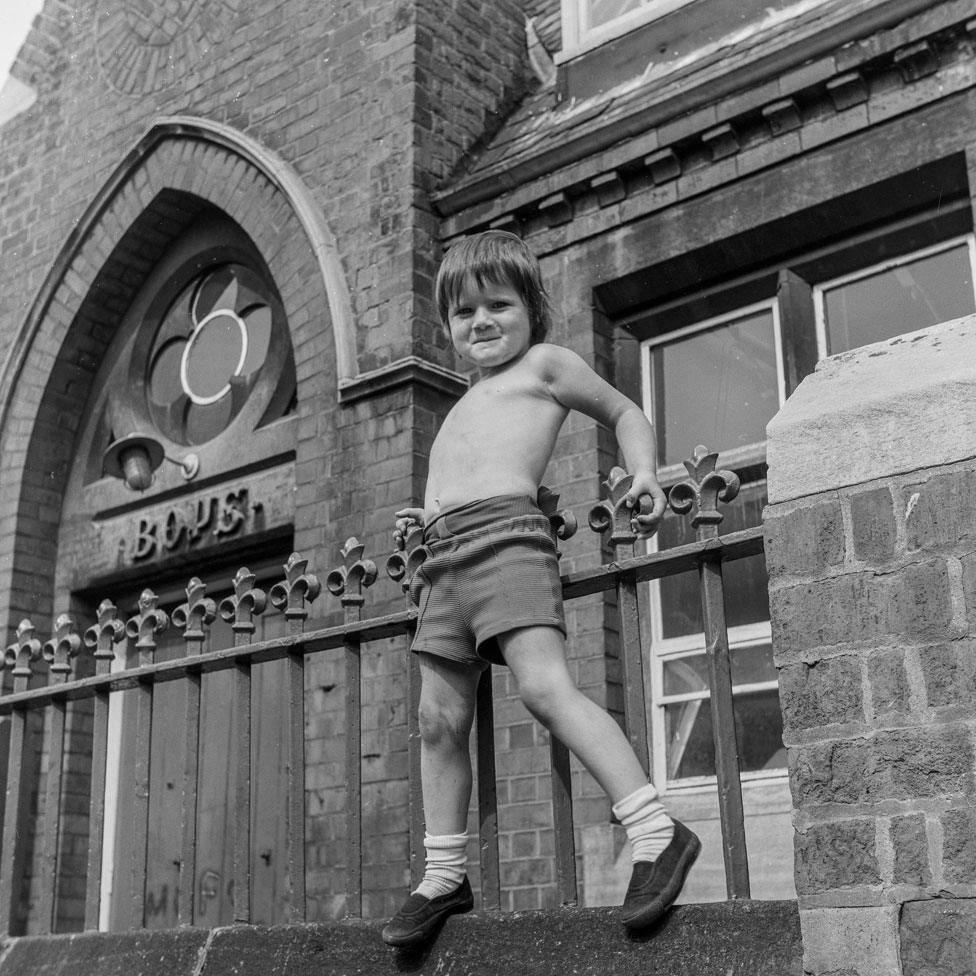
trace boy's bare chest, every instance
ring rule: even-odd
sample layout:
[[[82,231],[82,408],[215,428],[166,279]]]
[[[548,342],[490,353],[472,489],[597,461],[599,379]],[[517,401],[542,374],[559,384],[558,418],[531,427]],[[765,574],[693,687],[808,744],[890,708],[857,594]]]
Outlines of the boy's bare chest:
[[[547,393],[543,386],[512,377],[483,378],[461,398],[450,411],[441,428],[440,435],[464,438],[493,434],[512,433],[510,425],[528,421],[533,417],[537,423],[550,419],[554,424],[561,421],[562,408]]]

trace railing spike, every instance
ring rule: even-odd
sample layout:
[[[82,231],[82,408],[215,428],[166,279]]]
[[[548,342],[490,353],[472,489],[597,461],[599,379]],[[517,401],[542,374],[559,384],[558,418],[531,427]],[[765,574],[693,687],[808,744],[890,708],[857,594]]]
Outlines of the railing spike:
[[[284,566],[285,580],[276,583],[270,590],[269,597],[273,606],[284,613],[287,619],[297,623],[305,621],[308,615],[307,603],[315,600],[321,591],[321,583],[315,575],[307,572],[308,560],[294,551]]]
[[[394,582],[399,582],[404,593],[409,593],[418,569],[431,553],[424,544],[424,531],[422,526],[412,523],[404,533],[398,529],[394,531],[395,551],[387,558],[385,566],[387,574]]]
[[[255,586],[256,576],[245,567],[240,567],[233,580],[234,594],[223,599],[219,605],[219,612],[222,619],[230,624],[236,635],[249,635],[254,633],[255,629],[253,618],[263,613],[267,604],[267,595],[264,590]]]
[[[683,463],[690,477],[674,485],[669,492],[668,504],[672,511],[682,516],[692,512],[692,526],[702,534],[717,534],[717,526],[725,517],[718,509],[718,502],[731,502],[738,494],[740,483],[738,476],[734,472],[723,469],[716,470],[718,454],[710,451],[704,445],[698,445],[692,457]]]
[[[158,608],[158,596],[149,588],[143,590],[139,598],[139,612],[126,622],[126,635],[135,642],[135,647],[145,663],[151,663],[156,649],[156,635],[165,631],[169,625],[169,618],[165,611]]]
[[[118,608],[110,600],[104,599],[97,609],[97,623],[87,628],[84,634],[84,643],[93,653],[96,663],[96,670],[109,670],[112,661],[115,657],[115,645],[125,637],[125,626],[118,616]]]
[[[171,618],[174,625],[183,630],[183,636],[189,653],[198,653],[206,635],[206,628],[216,619],[217,609],[213,599],[206,597],[206,585],[197,577],[193,577],[186,586],[187,601],[174,609]]]
[[[636,511],[626,505],[626,496],[633,483],[633,476],[626,473],[622,468],[616,466],[611,469],[609,476],[603,483],[609,497],[592,508],[589,514],[589,524],[591,529],[600,534],[611,531],[610,543],[614,546],[633,545],[638,537],[631,522]]]
[[[32,664],[40,659],[42,651],[42,644],[35,636],[35,629],[29,618],[23,618],[16,629],[17,641],[6,648],[5,655],[5,667],[12,669],[12,674],[15,680],[15,689],[22,681],[26,686],[26,682],[34,673]]]
[[[578,530],[578,522],[575,515],[571,510],[566,508],[560,509],[559,504],[560,495],[544,485],[539,488],[537,496],[537,503],[540,509],[549,521],[553,532],[556,538],[564,541],[575,535]],[[561,557],[561,553],[557,551],[557,557]]]
[[[75,621],[69,614],[63,613],[55,620],[55,635],[43,645],[42,651],[44,658],[49,664],[53,683],[64,682],[71,672],[73,662],[82,648],[82,639],[78,633]]]
[[[344,558],[344,565],[331,571],[326,578],[326,586],[332,594],[341,598],[342,605],[347,608],[360,606],[364,603],[363,589],[372,585],[377,577],[377,568],[372,560],[364,558],[365,545],[353,536],[348,539],[340,551]]]

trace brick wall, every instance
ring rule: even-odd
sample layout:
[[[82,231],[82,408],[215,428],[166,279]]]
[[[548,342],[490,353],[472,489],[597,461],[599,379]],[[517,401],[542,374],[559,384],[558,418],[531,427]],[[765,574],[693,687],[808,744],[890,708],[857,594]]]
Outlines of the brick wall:
[[[165,189],[183,206],[192,198],[218,206],[243,226],[272,268],[290,322],[298,379],[293,541],[322,575],[342,560],[337,550],[350,534],[360,537],[379,564],[389,552],[392,511],[420,499],[426,458],[436,426],[453,401],[450,388],[431,388],[407,379],[338,403],[334,323],[310,238],[300,225],[298,205],[235,151],[173,132],[161,150],[138,159],[139,142],[160,120],[180,116],[223,128],[276,160],[302,185],[304,204],[336,244],[334,272],[347,290],[356,372],[366,373],[415,354],[450,369],[454,357],[434,321],[431,297],[439,224],[426,195],[503,115],[522,88],[523,21],[518,3],[349,0],[325,5],[311,0],[241,4],[181,0],[176,19],[147,8],[145,23],[131,18],[124,4],[85,5],[78,0],[47,0],[13,72],[39,92],[36,104],[4,125],[0,165],[1,340],[18,372],[5,374],[0,435],[0,592],[8,633],[26,613],[43,625],[72,600],[58,537],[80,421],[100,363],[131,297],[179,226],[164,213]],[[404,682],[403,647],[384,644],[364,650],[364,830],[381,838],[370,854],[366,910],[388,915],[407,883]],[[309,891],[313,918],[344,913],[340,802],[343,664],[326,656],[309,667]],[[403,605],[399,589],[383,580],[368,604],[374,614]],[[336,619],[338,606],[322,599],[311,625]]]
[[[765,520],[773,634],[795,813],[795,868],[808,970],[812,975],[840,971],[861,976],[920,973],[938,957],[949,974],[971,972],[972,957],[953,953],[952,942],[972,944],[972,908],[976,894],[976,666],[976,577],[972,552],[976,534],[976,469],[969,446],[954,440],[950,430],[970,429],[973,385],[955,358],[970,361],[976,346],[974,322],[969,318],[832,359],[805,381],[770,426],[770,504]]]

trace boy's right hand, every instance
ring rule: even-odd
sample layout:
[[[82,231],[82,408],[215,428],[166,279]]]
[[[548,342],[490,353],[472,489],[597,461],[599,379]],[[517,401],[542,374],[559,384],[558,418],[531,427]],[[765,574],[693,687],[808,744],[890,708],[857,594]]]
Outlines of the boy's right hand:
[[[425,522],[425,511],[421,508],[404,508],[395,513],[395,522],[394,539],[398,548],[402,548],[407,534],[413,525],[424,526]]]

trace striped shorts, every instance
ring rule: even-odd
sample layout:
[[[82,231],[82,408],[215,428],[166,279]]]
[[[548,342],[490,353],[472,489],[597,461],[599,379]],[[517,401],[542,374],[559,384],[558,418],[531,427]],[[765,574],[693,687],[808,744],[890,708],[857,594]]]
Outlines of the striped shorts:
[[[505,664],[495,637],[518,628],[537,625],[552,626],[566,633],[555,541],[548,519],[529,496],[496,496],[446,510],[432,520],[423,531],[427,556],[411,582],[411,595],[418,608],[418,626],[411,650],[482,668],[489,663]]]

